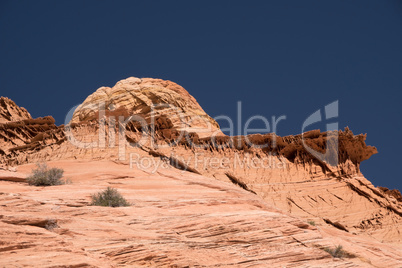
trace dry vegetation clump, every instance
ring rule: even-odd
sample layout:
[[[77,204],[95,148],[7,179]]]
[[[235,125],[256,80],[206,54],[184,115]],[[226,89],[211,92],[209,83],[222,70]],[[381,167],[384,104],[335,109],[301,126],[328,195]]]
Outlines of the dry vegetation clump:
[[[324,251],[328,252],[329,254],[335,258],[352,258],[356,257],[355,255],[348,252],[344,250],[342,245],[339,245],[334,248],[324,248]]]
[[[37,168],[32,170],[32,174],[28,177],[27,176],[27,181],[29,185],[40,186],[47,186],[60,185],[68,183],[68,181],[66,180],[62,180],[63,174],[64,174],[64,170],[59,168],[48,168],[46,163],[37,163]]]
[[[316,226],[316,225],[315,221],[311,220],[307,222],[309,223],[307,224],[313,225],[311,226]]]
[[[91,205],[96,206],[117,207],[130,206],[130,204],[116,189],[109,187],[107,187],[107,189],[91,196],[92,200],[92,201]]]

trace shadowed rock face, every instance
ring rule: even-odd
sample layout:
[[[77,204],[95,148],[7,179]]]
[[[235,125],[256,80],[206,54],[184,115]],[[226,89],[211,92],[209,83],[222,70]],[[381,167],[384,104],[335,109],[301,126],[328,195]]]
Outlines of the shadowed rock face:
[[[339,243],[347,241],[353,247],[364,242],[377,249],[384,245],[378,242],[393,243],[397,249],[387,267],[398,267],[395,263],[402,261],[399,247],[402,239],[398,226],[402,224],[402,205],[399,192],[373,186],[360,172],[359,164],[377,152],[376,148],[365,144],[366,135],[354,135],[350,129],[329,133],[316,130],[293,136],[280,137],[273,134],[259,134],[231,137],[223,135],[215,121],[208,116],[188,92],[173,82],[156,79],[129,78],[119,82],[112,88],[101,88],[91,95],[76,110],[69,126],[56,126],[52,117],[33,119],[11,101],[5,98],[6,107],[2,104],[0,114],[8,120],[0,124],[0,169],[8,167],[44,161],[71,161],[72,165],[81,161],[97,166],[96,177],[102,178],[111,172],[111,164],[97,164],[102,160],[115,161],[127,173],[132,163],[134,174],[145,172],[149,181],[161,176],[168,181],[178,172],[189,179],[186,183],[193,184],[198,176],[203,180],[214,181],[218,184],[234,187],[248,196],[259,198],[262,203],[275,206],[282,213],[288,213],[304,221],[313,221],[329,232],[332,241],[336,235],[342,237]],[[101,254],[117,256],[123,254],[124,258],[117,257],[111,264],[129,264],[159,266],[180,265],[201,255],[210,254],[204,243],[207,236],[200,234],[200,240],[191,247],[198,250],[204,248],[203,253],[193,251],[180,254],[167,251],[161,256],[153,252],[162,250],[156,246],[147,247],[138,255],[124,255],[126,251],[133,252],[139,245],[130,245],[120,242],[118,249],[109,251],[106,246],[102,246]],[[125,142],[120,147],[118,130],[121,126],[109,120],[120,116],[125,120],[133,115],[140,116],[155,130],[151,140],[134,148]],[[336,134],[339,138],[337,165],[330,164],[334,157],[329,153],[329,159],[318,159],[307,151],[305,145],[323,154],[327,148],[327,137]],[[125,125],[123,139],[132,143],[138,141],[144,133],[149,133],[149,129],[145,129],[137,122],[130,122]],[[278,255],[274,257],[261,257],[252,261],[257,265],[275,264],[292,262],[291,258],[285,261]],[[367,247],[358,252],[379,267],[388,253],[376,257]],[[0,180],[10,184],[23,181],[25,177],[13,172],[4,174],[0,173]],[[143,167],[130,161],[130,154],[136,155],[138,160],[147,158],[152,163],[165,163],[158,166]],[[206,224],[216,222],[216,217],[201,218],[191,229],[205,231]],[[259,221],[267,223],[267,218],[261,214],[251,219],[258,225],[244,231],[243,237],[259,228]],[[153,231],[172,226],[177,222],[170,222],[165,226],[160,222],[153,220],[149,223]],[[291,249],[297,257],[296,262],[313,264],[310,258],[303,255],[295,249]],[[72,135],[78,141],[89,143],[96,142],[97,146],[78,147],[69,141]],[[179,206],[178,195],[169,192],[169,209]],[[136,179],[132,175],[122,174],[117,167],[114,171],[117,177]],[[263,247],[254,243],[259,239],[271,239],[260,237],[245,242],[253,247]],[[155,110],[155,121],[151,120],[152,105],[164,105]],[[165,186],[155,186],[155,193],[163,195]],[[180,108],[179,116],[168,108],[167,104]],[[190,193],[201,200],[207,197],[198,191]],[[220,245],[227,237],[207,242]],[[250,262],[250,258],[238,258],[237,264]],[[93,107],[99,107],[99,103],[105,106],[105,111],[100,113]],[[32,222],[45,223],[33,213]],[[340,267],[354,266],[354,260],[347,264],[339,263]],[[263,166],[256,165],[253,161],[266,160]],[[262,148],[250,147],[250,142],[256,145],[267,145]],[[135,188],[124,184],[127,193]],[[258,250],[249,255],[266,255]],[[232,229],[237,230],[242,227],[234,224]],[[184,208],[181,221],[186,221]],[[215,265],[220,262],[215,260],[207,263]],[[204,130],[207,125],[212,126],[209,132]],[[184,244],[172,243],[180,249]],[[107,184],[114,184],[118,181],[108,180]],[[6,224],[14,224],[12,219],[8,219]],[[202,258],[193,264],[202,264]],[[110,219],[109,225],[113,226],[114,219]],[[206,207],[196,207],[204,212]],[[69,166],[73,174],[75,167]],[[99,122],[106,122],[103,128]],[[179,136],[183,129],[185,136]],[[280,230],[279,237],[285,234]],[[90,184],[91,177],[85,182]],[[235,246],[235,252],[241,249]],[[218,195],[213,199],[220,200]]]

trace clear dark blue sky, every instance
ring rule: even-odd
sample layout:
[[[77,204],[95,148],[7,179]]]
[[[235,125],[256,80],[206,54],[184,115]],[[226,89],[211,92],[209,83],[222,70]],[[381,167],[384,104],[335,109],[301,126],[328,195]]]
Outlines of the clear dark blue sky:
[[[100,86],[113,86],[117,81],[131,76],[160,78],[174,81],[186,88],[212,117],[223,114],[235,118],[237,101],[243,101],[243,118],[258,114],[268,117],[286,115],[287,119],[279,124],[277,134],[282,135],[298,134],[305,119],[314,111],[335,100],[339,100],[339,127],[349,126],[354,133],[368,133],[367,143],[378,147],[379,153],[361,165],[363,173],[376,185],[402,189],[402,182],[400,173],[402,114],[402,1],[381,0],[339,1],[222,1],[0,1],[0,95],[8,97],[27,109],[35,117],[52,115],[61,125],[68,110],[82,101]],[[325,125],[316,125],[325,132]]]

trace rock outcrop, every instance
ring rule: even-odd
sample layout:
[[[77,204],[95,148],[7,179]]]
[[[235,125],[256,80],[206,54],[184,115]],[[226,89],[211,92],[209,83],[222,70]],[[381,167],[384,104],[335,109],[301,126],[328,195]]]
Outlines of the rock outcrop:
[[[179,161],[198,173],[224,181],[235,183],[244,189],[255,193],[271,204],[293,215],[309,220],[322,221],[349,232],[373,237],[377,240],[400,243],[402,239],[399,229],[394,226],[402,224],[402,203],[396,198],[389,194],[385,194],[384,190],[373,186],[361,173],[359,169],[359,164],[378,151],[374,148],[365,144],[365,135],[355,135],[347,128],[345,131],[339,131],[339,162],[337,166],[332,166],[325,162],[315,158],[301,145],[300,136],[276,137],[276,148],[252,148],[244,142],[236,143],[240,137],[233,138],[227,137],[225,141],[221,143],[224,149],[218,147],[209,140],[201,140],[208,145],[207,150],[202,146],[198,147],[187,143],[171,148],[162,147],[157,150],[158,154],[167,156],[172,155]],[[315,130],[315,135],[307,136],[306,142],[318,150],[326,145],[322,142],[326,134]],[[257,135],[258,139],[262,141],[273,137],[270,135]]]
[[[64,196],[51,204],[62,207],[66,214],[56,215],[68,229],[57,234],[75,237],[69,240],[61,239],[74,248],[71,252],[86,259],[85,263],[98,267],[100,258],[105,267],[115,265],[182,266],[186,263],[231,266],[254,265],[264,267],[268,264],[283,265],[292,263],[304,267],[349,267],[359,266],[398,267],[402,254],[401,250],[402,236],[398,228],[402,223],[402,199],[399,191],[373,186],[360,171],[360,163],[377,152],[376,148],[365,144],[366,135],[354,135],[350,129],[329,132],[311,131],[299,135],[280,137],[274,134],[259,134],[231,137],[224,135],[215,121],[205,113],[193,97],[185,90],[173,82],[156,79],[129,78],[119,82],[112,88],[101,88],[91,95],[77,108],[69,126],[56,126],[52,117],[33,119],[15,105],[1,106],[7,120],[0,124],[0,170],[0,184],[9,185],[24,182],[19,173],[5,171],[14,165],[23,170],[26,164],[44,161],[54,161],[70,170],[73,177],[73,185],[64,187],[73,191],[75,183],[84,183],[89,190],[100,185],[117,185],[129,195],[134,188],[140,192],[151,184],[153,193],[147,192],[138,200],[133,197],[137,213],[143,213],[139,222],[133,220],[134,215],[122,210],[122,219],[117,221],[111,218],[95,240],[87,237],[104,227],[90,219],[90,213],[107,215],[97,210],[84,212],[89,192],[76,199]],[[132,225],[146,233],[151,232],[150,237],[131,231],[132,237],[143,242],[131,244],[121,238],[115,242],[102,237],[106,231],[118,227],[113,225]],[[332,245],[330,241],[337,241],[359,256],[334,263],[321,253],[324,247]],[[238,211],[253,211],[245,200],[258,203],[257,207],[264,211],[233,213],[236,204],[234,196],[224,199],[234,190],[242,201]],[[78,175],[73,172],[80,162],[96,166],[96,172]],[[39,208],[20,221],[46,224],[38,214],[44,212]],[[171,211],[157,210],[162,220],[153,219],[145,210],[150,210],[147,199],[151,205]],[[288,215],[297,218],[299,230],[286,224]],[[229,228],[216,235],[213,226],[218,221]],[[194,185],[218,190],[219,194],[208,195]],[[19,219],[11,219],[11,212],[3,216],[5,224],[15,224]],[[276,234],[272,237],[259,231],[267,225]],[[307,150],[306,146],[319,153],[330,152],[320,159]],[[76,229],[88,220],[92,224],[84,232]],[[21,199],[47,201],[27,193]],[[173,185],[182,183],[192,186],[183,191]],[[184,235],[180,223],[194,219],[193,224],[186,225]],[[83,215],[81,220],[67,221],[73,215]],[[206,260],[205,256],[211,256],[212,249],[218,258]],[[317,229],[299,222],[315,222]],[[330,141],[336,135],[338,144],[335,148]],[[19,189],[26,192],[29,187],[21,184]],[[7,199],[11,204],[18,203],[14,197]],[[7,248],[25,247],[11,243]],[[279,228],[282,223],[291,234]],[[116,164],[101,164],[105,159]],[[135,186],[136,179],[146,184]],[[124,231],[115,231],[119,238]],[[294,246],[287,239],[298,241]],[[170,249],[163,248],[163,244],[169,244]],[[299,244],[306,248],[300,252]],[[42,249],[36,245],[28,248]],[[149,242],[158,238],[158,243]],[[266,255],[271,250],[277,253]],[[195,201],[181,191],[188,193]],[[271,241],[266,244],[257,241]],[[79,211],[70,207],[80,207]],[[28,244],[33,242],[27,237]]]
[[[50,116],[41,118],[33,119],[31,118],[0,123],[0,166],[7,165],[7,166],[30,161],[30,154],[35,152],[42,151],[50,152],[52,145],[58,145],[64,141],[65,139],[63,128],[55,126],[55,120]],[[20,109],[14,106],[14,111],[24,111],[24,109]],[[21,117],[15,116],[7,118],[15,119],[13,118],[21,119]],[[3,111],[0,113],[4,114],[7,112]]]
[[[147,124],[151,123],[152,117],[156,121],[160,121],[160,126],[164,128],[173,128],[179,131],[186,131],[190,133],[196,133],[201,136],[209,136],[215,132],[218,134],[222,134],[216,121],[209,116],[205,112],[197,102],[185,89],[173,82],[159,79],[145,78],[142,79],[131,77],[130,78],[120,81],[112,88],[106,87],[102,87],[88,97],[75,111],[71,122],[76,123],[98,119],[100,110],[104,110],[105,116],[122,116],[126,118],[133,115],[139,116],[145,120]]]
[[[24,108],[18,106],[11,100],[5,97],[0,97],[0,124],[1,124],[13,121],[20,121],[26,119],[32,119],[32,118],[28,111]]]

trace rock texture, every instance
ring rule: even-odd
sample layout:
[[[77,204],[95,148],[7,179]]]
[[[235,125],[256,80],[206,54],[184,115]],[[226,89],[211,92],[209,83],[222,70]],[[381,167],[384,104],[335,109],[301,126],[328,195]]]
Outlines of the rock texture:
[[[162,128],[172,128],[189,132],[194,132],[199,134],[208,136],[215,132],[221,134],[218,123],[203,111],[200,105],[196,101],[185,89],[173,82],[159,79],[145,78],[142,79],[131,77],[130,78],[120,81],[112,88],[106,87],[102,87],[88,97],[75,111],[71,123],[77,123],[87,121],[99,118],[99,107],[104,110],[105,115],[109,116],[114,115],[126,118],[132,115],[136,115],[142,117],[146,122],[150,123],[153,116],[155,121],[159,121]]]
[[[315,226],[277,210],[256,195],[243,190],[239,187],[199,175],[180,171],[171,167],[152,175],[152,169],[142,170],[108,161],[72,161],[49,162],[49,166],[62,167],[73,183],[67,185],[37,188],[23,183],[0,181],[0,239],[0,267],[57,267],[61,265],[68,267],[263,267],[399,267],[402,260],[401,249],[327,227],[325,223],[319,223]],[[108,186],[116,187],[132,203],[132,207],[110,208],[89,206],[91,194],[104,189]],[[322,249],[327,247],[332,248],[341,244],[350,255],[342,258],[334,258]],[[28,173],[34,165],[19,166],[19,171]]]
[[[156,149],[159,155],[167,156],[173,154],[175,158],[200,174],[236,184],[244,189],[257,194],[269,203],[273,204],[282,210],[307,220],[322,221],[351,233],[355,233],[372,237],[380,241],[401,243],[402,238],[399,228],[394,228],[402,223],[402,204],[396,197],[380,188],[374,187],[361,173],[359,169],[359,163],[378,151],[373,147],[364,144],[365,135],[354,135],[348,128],[344,131],[339,131],[339,162],[338,166],[332,166],[311,156],[301,145],[300,136],[277,137],[277,144],[275,148],[258,149],[247,146],[244,142],[236,143],[240,138],[228,138],[222,143],[224,149],[216,147],[210,140],[201,141],[208,144],[208,151],[202,147],[198,148],[191,144],[186,144],[172,148],[162,148]],[[323,147],[322,139],[326,133],[317,132],[305,141],[312,146],[316,144]],[[262,140],[270,139],[272,135],[259,135],[257,139]],[[224,166],[222,159],[226,160]]]
[[[0,97],[0,124],[9,122],[14,121],[20,121],[26,119],[32,119],[31,115],[30,115],[26,109],[18,106],[11,100],[5,97]]]
[[[191,95],[175,83],[158,79],[129,78],[119,82],[112,88],[101,88],[91,95],[76,109],[70,125],[57,127],[51,117],[32,119],[14,104],[0,107],[8,117],[0,126],[0,196],[0,206],[7,208],[1,213],[0,244],[7,259],[0,258],[0,267],[17,262],[16,266],[29,266],[29,260],[33,260],[37,266],[68,264],[72,266],[167,266],[171,267],[200,266],[283,267],[400,267],[402,234],[399,227],[402,223],[402,198],[399,191],[374,186],[360,173],[359,164],[377,152],[376,148],[365,144],[366,135],[355,135],[348,129],[332,132],[310,131],[299,135],[282,137],[270,134],[231,137],[223,135],[215,121],[206,114]],[[32,163],[50,161],[66,169],[73,183],[69,185],[40,189],[25,185],[25,178]],[[111,184],[126,194],[135,205],[130,208],[109,209],[88,207],[89,193]],[[321,249],[340,244],[358,257],[333,260]],[[319,159],[307,151],[305,145],[321,153],[328,149],[327,159]],[[51,247],[48,265],[33,252],[43,252]],[[329,140],[338,135],[339,146],[334,149]],[[54,218],[60,228],[50,232],[45,228],[54,225]],[[17,234],[24,234],[19,242],[10,239]],[[180,108],[179,116],[166,106]],[[147,128],[141,127],[139,117],[149,124]],[[105,108],[105,112],[94,109],[101,103]],[[155,112],[153,117],[152,106],[162,104]],[[317,228],[306,225],[308,221],[315,222]],[[35,243],[35,236],[43,239],[43,243]],[[128,121],[133,114],[137,120]]]
[[[0,123],[0,165],[14,165],[20,162],[29,161],[30,153],[39,151],[48,152],[49,154],[50,146],[59,144],[65,140],[63,129],[54,125],[55,121],[51,116],[35,119],[26,119],[18,121],[12,121],[4,123]]]

